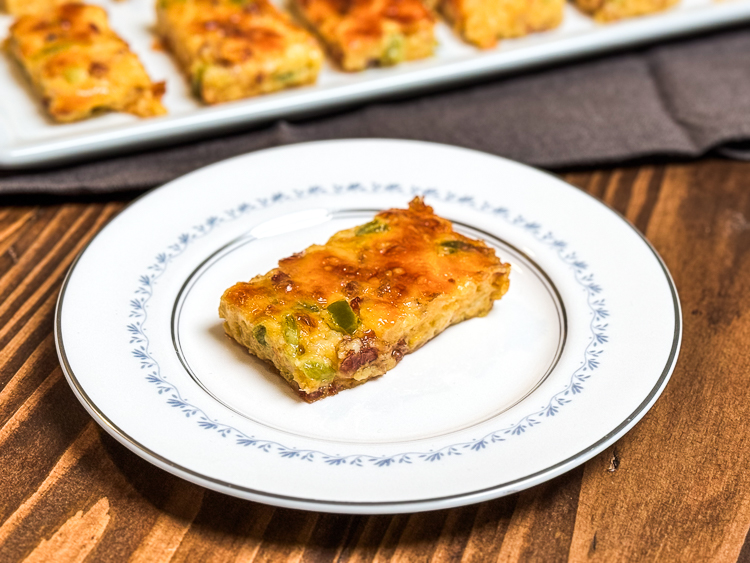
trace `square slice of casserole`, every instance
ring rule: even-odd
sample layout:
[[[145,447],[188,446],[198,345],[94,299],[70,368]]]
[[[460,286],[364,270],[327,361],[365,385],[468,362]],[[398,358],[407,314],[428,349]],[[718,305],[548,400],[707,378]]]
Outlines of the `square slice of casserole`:
[[[468,42],[482,48],[490,48],[496,45],[498,40],[523,36],[531,33],[555,28],[562,22],[565,0],[438,0],[438,8],[459,35]]]
[[[429,57],[433,54],[436,44],[434,33],[435,17],[421,0],[292,0],[292,9],[323,41],[332,57],[344,71],[359,71],[369,67],[393,65],[405,61]]]
[[[630,17],[640,16],[662,11],[667,9],[677,4],[680,0],[575,0],[575,5],[582,11],[592,16],[596,20],[600,22],[608,22]]]
[[[323,54],[315,39],[305,30],[295,24],[266,0],[159,0],[157,5],[158,31],[189,77],[196,96],[208,104],[231,101],[315,82],[323,60]]]
[[[336,233],[325,245],[315,245],[280,261],[277,268],[227,289],[221,298],[219,311],[227,333],[259,358],[271,362],[305,401],[311,402],[363,383],[395,367],[404,355],[416,350],[449,326],[470,318],[486,315],[509,288],[510,265],[502,262],[488,245],[455,232],[448,220],[439,217],[418,197],[405,209],[393,209],[381,212],[369,223]]]
[[[138,58],[127,45],[109,26],[106,11],[100,7],[70,2],[37,14],[21,16],[11,27],[8,43],[10,52],[29,76],[34,87],[39,92],[50,116],[61,123],[80,120],[105,111],[122,111],[145,117],[167,113],[161,102],[165,84],[152,82]]]

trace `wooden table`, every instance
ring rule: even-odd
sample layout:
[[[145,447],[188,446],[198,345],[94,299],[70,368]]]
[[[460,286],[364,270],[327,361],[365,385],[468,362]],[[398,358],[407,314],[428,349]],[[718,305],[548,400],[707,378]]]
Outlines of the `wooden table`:
[[[63,276],[77,253],[127,202],[100,200],[0,200],[0,561],[335,561],[674,561],[750,561],[750,185],[750,164],[706,159],[698,163],[654,165],[569,173],[564,178],[614,207],[644,232],[666,261],[680,293],[684,315],[684,338],[680,359],[666,391],[646,417],[618,443],[584,465],[555,480],[513,496],[462,508],[409,515],[365,517],[311,513],[270,507],[225,496],[182,481],[140,459],[104,433],[78,403],[60,371],[53,341],[53,309]]]

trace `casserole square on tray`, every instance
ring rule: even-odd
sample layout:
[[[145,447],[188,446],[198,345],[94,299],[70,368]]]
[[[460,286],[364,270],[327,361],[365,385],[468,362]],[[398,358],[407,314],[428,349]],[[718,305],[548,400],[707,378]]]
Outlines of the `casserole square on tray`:
[[[212,104],[235,100],[315,82],[323,60],[322,52],[313,37],[306,31],[295,24],[266,0],[159,0],[157,7],[158,30],[190,79],[195,93],[205,103]]]
[[[106,11],[98,6],[69,3],[39,13],[21,16],[11,27],[8,43],[10,52],[24,70],[39,93],[51,117],[60,122],[77,121],[108,110],[128,112],[143,117],[155,116],[167,113],[161,102],[165,84],[152,82],[138,58],[121,38],[110,28]]]
[[[437,0],[439,9],[458,34],[468,42],[483,48],[489,48],[495,46],[498,40],[523,36],[531,33],[555,28],[562,22],[565,0]]]
[[[334,60],[346,71],[357,71],[374,66],[389,66],[405,61],[424,58],[432,55],[436,45],[434,30],[435,18],[421,0],[292,0],[292,8],[322,40]]]

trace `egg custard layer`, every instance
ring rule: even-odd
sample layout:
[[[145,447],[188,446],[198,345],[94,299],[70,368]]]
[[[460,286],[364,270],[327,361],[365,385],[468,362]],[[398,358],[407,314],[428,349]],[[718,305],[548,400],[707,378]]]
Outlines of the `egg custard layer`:
[[[51,117],[60,122],[69,122],[84,119],[105,111],[122,111],[145,117],[167,113],[161,102],[165,83],[152,83],[138,58],[127,45],[109,26],[107,14],[101,7],[70,2],[35,14],[21,16],[11,27],[8,41],[9,51],[27,73]]]
[[[395,367],[404,355],[416,350],[449,326],[474,317],[486,315],[508,290],[510,265],[502,262],[489,245],[454,232],[451,222],[438,216],[419,198],[414,198],[407,209],[391,209],[377,214],[372,222],[334,234],[325,245],[315,245],[280,261],[277,268],[227,289],[221,298],[219,310],[227,334],[259,358],[271,362],[303,400],[312,402],[361,384]]]

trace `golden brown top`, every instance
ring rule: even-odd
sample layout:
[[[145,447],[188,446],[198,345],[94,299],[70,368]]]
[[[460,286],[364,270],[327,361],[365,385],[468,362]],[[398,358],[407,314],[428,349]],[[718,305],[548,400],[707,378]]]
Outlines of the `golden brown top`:
[[[392,20],[406,26],[412,25],[424,20],[433,21],[432,16],[420,0],[298,0],[298,4],[310,13],[318,14],[321,21],[332,17],[358,19],[362,24],[371,23],[377,20],[387,19]],[[318,22],[318,17],[313,19]]]
[[[435,18],[421,0],[296,0],[297,5],[309,22],[318,29],[322,36],[328,41],[334,40],[340,43],[344,50],[357,49],[359,43],[379,42],[386,33],[398,32],[405,35],[411,34],[422,28],[432,28]]]
[[[74,45],[91,45],[111,33],[109,26],[106,11],[100,7],[74,3],[68,3],[40,14],[21,16],[11,28],[12,35],[21,41],[21,53],[26,60],[35,57],[43,57],[66,50],[66,47]]]
[[[55,6],[69,2],[71,0],[5,0],[4,5],[5,11],[12,15],[17,16],[28,14],[42,13],[43,12],[54,8]]]
[[[158,6],[163,22],[168,22],[171,34],[179,33],[182,45],[188,52],[191,59],[228,66],[242,63],[251,59],[284,53],[292,43],[307,43],[310,49],[317,49],[317,45],[307,32],[293,23],[267,0],[160,0]]]
[[[100,7],[75,3],[68,3],[38,14],[21,16],[10,29],[10,47],[13,54],[24,67],[34,83],[41,90],[52,116],[64,121],[85,117],[98,108],[119,109],[141,115],[156,115],[165,112],[159,101],[165,85],[152,83],[140,62],[127,45],[109,26],[106,11]]]
[[[500,261],[494,250],[481,241],[471,239],[455,232],[448,220],[439,217],[419,198],[415,198],[406,209],[392,209],[379,213],[374,220],[364,225],[337,233],[324,245],[314,245],[302,252],[280,261],[278,268],[247,283],[241,282],[226,291],[223,298],[253,319],[264,317],[281,318],[288,309],[301,307],[315,311],[322,310],[333,303],[346,301],[362,322],[360,330],[373,329],[379,338],[386,329],[418,311],[422,305],[441,295],[462,291],[468,281],[479,283],[490,278],[498,281],[496,299],[507,290],[507,266]]]

